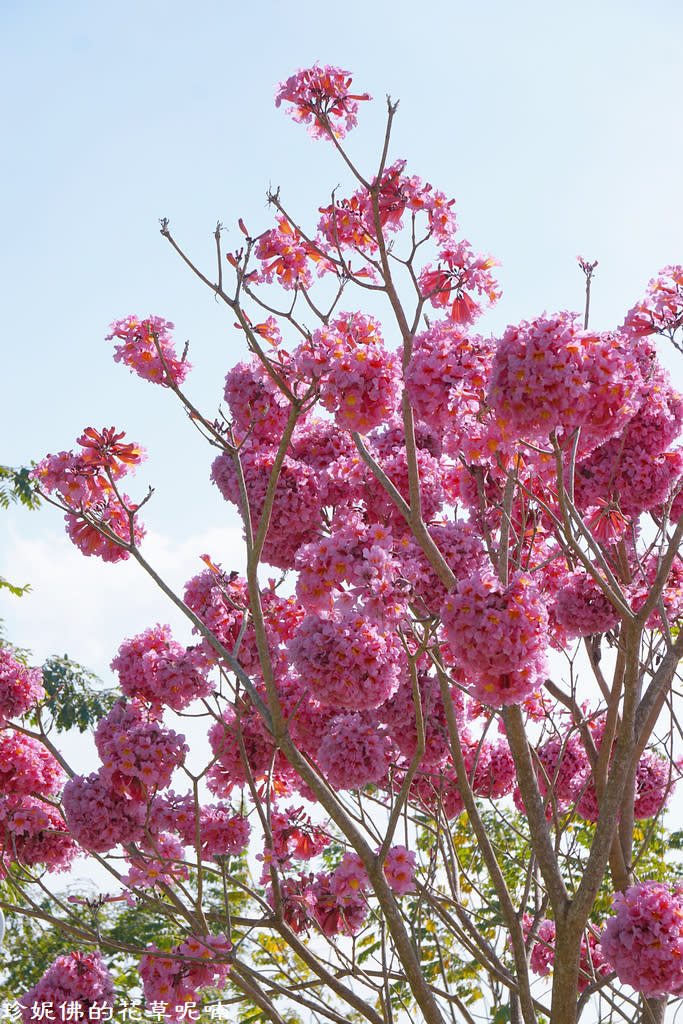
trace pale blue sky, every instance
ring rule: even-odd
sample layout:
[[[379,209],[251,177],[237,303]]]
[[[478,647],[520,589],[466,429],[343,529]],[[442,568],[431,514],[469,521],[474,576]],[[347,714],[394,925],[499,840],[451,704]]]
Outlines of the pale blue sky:
[[[352,70],[357,87],[374,95],[348,145],[366,170],[374,165],[382,129],[385,93],[400,101],[392,154],[408,158],[408,168],[456,198],[463,236],[499,258],[503,300],[479,330],[499,332],[508,322],[583,303],[576,254],[599,260],[593,307],[596,326],[617,325],[661,265],[683,261],[683,147],[681,125],[683,10],[677,0],[553,3],[372,2],[312,3],[123,0],[117,4],[68,0],[0,0],[0,69],[3,109],[0,270],[3,286],[1,462],[16,464],[71,446],[84,425],[116,426],[147,446],[151,457],[136,479],[140,492],[151,482],[158,492],[146,515],[153,547],[177,582],[196,570],[206,531],[233,521],[208,481],[211,452],[198,443],[167,395],[115,366],[105,336],[109,322],[130,313],[154,313],[175,321],[181,342],[189,338],[196,369],[188,388],[211,411],[221,397],[223,373],[243,355],[233,320],[185,270],[158,233],[158,217],[168,216],[178,237],[213,274],[213,227],[221,219],[238,245],[235,222],[242,215],[254,234],[271,223],[263,198],[269,184],[280,185],[287,206],[312,227],[333,186],[349,184],[330,147],[313,141],[271,102],[276,83],[315,59]],[[34,586],[34,595],[17,602],[0,595],[0,611],[16,641],[34,648],[37,659],[63,649],[103,673],[122,637],[168,617],[163,604],[125,568],[90,564],[62,536],[60,514],[45,510],[35,517],[19,511],[1,518],[0,573]],[[233,531],[227,553],[215,539],[212,555],[228,563],[238,558]]]

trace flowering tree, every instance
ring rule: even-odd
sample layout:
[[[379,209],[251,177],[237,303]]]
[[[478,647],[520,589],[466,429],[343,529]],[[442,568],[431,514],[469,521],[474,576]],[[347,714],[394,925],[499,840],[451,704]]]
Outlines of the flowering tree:
[[[0,773],[6,908],[60,923],[73,944],[21,999],[23,1021],[40,1018],[42,1006],[78,1006],[91,1019],[117,998],[106,962],[136,955],[148,1013],[178,1021],[224,998],[280,1024],[298,1012],[313,1020],[472,1020],[482,1012],[502,1020],[571,1022],[600,999],[599,1015],[661,1020],[668,998],[683,993],[683,889],[660,859],[667,842],[658,821],[680,772],[674,748],[683,602],[683,454],[675,446],[683,419],[683,402],[657,358],[657,334],[678,344],[683,320],[683,267],[665,267],[618,329],[596,332],[587,325],[593,263],[582,260],[587,296],[585,318],[564,311],[508,327],[497,340],[475,333],[473,324],[499,296],[491,258],[477,253],[458,233],[453,200],[388,158],[394,103],[373,174],[362,174],[342,142],[367,95],[354,92],[348,72],[315,65],[281,84],[276,97],[312,135],[333,145],[355,183],[349,196],[333,195],[310,230],[271,192],[276,225],[254,236],[240,220],[243,246],[224,255],[218,226],[216,281],[197,268],[162,221],[162,235],[231,312],[252,356],[226,374],[226,416],[199,411],[184,384],[191,367],[163,318],[128,316],[111,327],[115,359],[174,395],[215,452],[210,479],[243,519],[245,571],[225,571],[216,551],[177,595],[144,558],[142,511],[150,495],[129,497],[122,480],[143,461],[143,449],[115,429],[85,428],[75,450],[47,456],[33,473],[46,499],[64,511],[68,534],[84,554],[113,562],[132,557],[185,615],[196,636],[189,646],[159,623],[124,641],[112,663],[123,695],[94,730],[101,766],[86,777],[74,773],[43,723],[41,676],[0,650]],[[71,905],[50,895],[49,873],[66,869],[82,850],[109,868],[113,892]],[[123,941],[99,911],[120,900],[165,923],[154,943]],[[189,716],[205,724],[199,768],[177,726]],[[378,316],[358,311],[354,293],[367,299]]]

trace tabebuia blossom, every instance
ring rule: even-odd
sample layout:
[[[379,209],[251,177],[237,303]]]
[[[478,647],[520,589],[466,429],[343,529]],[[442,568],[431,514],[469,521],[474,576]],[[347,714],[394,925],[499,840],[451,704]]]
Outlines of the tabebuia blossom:
[[[275,751],[272,740],[259,713],[246,700],[238,705],[225,708],[219,721],[215,722],[208,731],[208,738],[215,760],[206,777],[209,790],[219,796],[228,795],[234,786],[243,787],[250,775],[255,779],[262,779],[273,762]]]
[[[134,518],[135,508],[126,494],[122,496],[123,505],[116,497],[109,497],[95,508],[97,527],[77,515],[69,513],[65,516],[67,534],[75,545],[87,556],[95,555],[106,562],[116,562],[125,560],[130,556],[126,546],[134,545],[138,547],[145,535],[145,527]]]
[[[202,988],[214,987],[220,989],[225,985],[230,968],[230,952],[233,947],[223,932],[216,935],[193,935],[175,946],[168,952],[163,952],[154,944],[149,945],[140,962],[140,972],[145,1000],[148,1005],[163,1004],[163,1015],[165,1020],[176,1021],[187,1019],[187,1003],[197,1003]]]
[[[189,877],[189,870],[184,861],[184,847],[174,835],[163,833],[154,835],[151,841],[144,837],[136,848],[134,854],[127,850],[124,856],[129,866],[129,872],[121,878],[128,888],[150,888],[161,885],[172,885]],[[133,896],[124,893],[124,897],[134,905]]]
[[[208,696],[213,687],[206,674],[209,668],[206,656],[201,648],[187,648],[173,639],[170,626],[158,624],[136,636],[123,642],[111,664],[112,670],[118,673],[121,690],[126,696],[148,702],[155,707],[167,706],[176,711],[181,711],[199,698]]]
[[[610,968],[600,947],[599,941],[592,932],[582,934],[579,970],[578,992],[582,992],[597,978],[604,977],[610,973]],[[531,953],[530,966],[533,972],[545,978],[553,968],[555,957],[555,943],[556,929],[555,922],[549,919],[544,919],[538,928],[536,940]],[[524,917],[523,925],[525,932],[529,931],[532,919],[527,913]]]
[[[643,378],[636,348],[627,336],[613,332],[600,334],[584,330],[577,315],[564,312],[551,317],[543,316],[507,328],[498,344],[493,363],[488,400],[493,409],[505,419],[512,431],[533,441],[545,443],[553,430],[567,435],[578,427],[582,427],[581,442],[589,450],[618,433],[639,408],[642,398]]]
[[[395,636],[386,633],[354,612],[325,620],[311,613],[305,617],[289,644],[289,650],[295,667],[307,683],[316,699],[325,704],[351,710],[361,710],[377,708],[392,696],[398,687],[403,669],[403,659],[399,643]]]
[[[358,102],[371,99],[367,93],[354,95],[350,92],[352,80],[350,72],[327,65],[321,67],[317,62],[312,67],[299,70],[277,86],[274,103],[279,107],[283,102],[287,104],[287,113],[297,122],[306,124],[309,133],[314,139],[328,138],[332,135],[341,140],[357,123]]]
[[[135,799],[144,800],[156,790],[168,786],[175,769],[182,764],[189,749],[183,736],[162,726],[156,719],[154,713],[138,700],[134,700],[117,702],[105,717],[100,720],[95,731],[95,743],[103,765],[100,772],[102,778],[110,782],[115,789]]]
[[[246,816],[236,811],[228,803],[211,804],[203,801],[197,807],[193,794],[186,794],[183,798],[171,793],[156,799],[152,810],[151,823],[156,828],[160,827],[176,831],[186,846],[196,846],[198,842],[202,856],[209,858],[213,857],[237,855],[245,849],[249,840],[250,826]]]
[[[621,982],[629,985],[650,999],[683,994],[683,886],[670,887],[660,882],[648,880],[615,894],[612,905],[615,915],[608,920],[600,939],[602,951],[616,972]]]
[[[414,851],[410,851],[404,846],[392,846],[388,851],[383,869],[385,877],[392,891],[398,895],[404,895],[415,890],[415,884],[414,877],[415,871],[416,855]]]
[[[275,804],[271,806],[270,819],[270,838],[263,860],[269,862],[275,858],[280,869],[290,867],[292,859],[308,860],[321,853],[332,840],[325,828],[313,823],[303,807],[295,808],[290,806],[283,813]]]
[[[82,1015],[77,1019],[104,1020],[109,1019],[115,1001],[114,984],[112,976],[102,959],[98,950],[86,953],[75,952],[57,957],[34,986],[19,999],[23,1024],[28,1024],[47,1011],[51,1019],[56,1019],[60,1008],[73,1007]]]
[[[481,314],[481,306],[473,296],[473,292],[486,299],[491,306],[502,295],[489,269],[499,263],[494,257],[473,253],[469,242],[464,240],[454,241],[439,251],[437,268],[428,265],[420,272],[419,283],[422,295],[438,308],[449,307],[451,320],[457,324],[470,324]]]
[[[146,815],[146,804],[117,789],[112,780],[100,772],[91,773],[88,777],[75,776],[65,784],[62,800],[69,834],[84,848],[99,853],[106,853],[118,845],[142,839]]]
[[[348,712],[334,717],[328,725],[317,752],[317,760],[328,783],[336,789],[360,789],[370,783],[377,783],[384,777],[395,755],[394,745],[386,729],[379,725],[374,714],[358,712]]]
[[[310,288],[313,282],[312,271],[315,267],[318,277],[334,269],[333,264],[320,252],[318,248],[305,240],[294,226],[284,216],[277,219],[277,227],[264,232],[259,238],[254,250],[254,254],[261,264],[261,269],[249,275],[250,283],[270,283],[274,281],[285,289]]]
[[[166,386],[182,384],[191,368],[191,364],[184,358],[179,359],[172,341],[171,333],[175,324],[153,315],[143,320],[133,315],[110,324],[110,331],[105,340],[117,339],[122,343],[114,346],[114,361],[123,362],[133,372],[144,379]]]
[[[261,439],[274,443],[281,437],[287,422],[291,408],[289,400],[265,368],[260,359],[255,357],[248,363],[240,362],[228,372],[225,379],[224,398],[229,407],[234,429],[239,437],[244,437],[248,432]],[[281,367],[275,366],[275,372],[279,371]]]
[[[558,591],[554,611],[557,622],[567,630],[568,636],[582,637],[605,632],[615,627],[619,620],[619,613],[595,580],[584,569],[574,571],[568,579],[567,584]]]
[[[471,691],[478,699],[495,706],[519,702],[537,686],[545,668],[548,617],[546,607],[531,577],[527,573],[519,572],[513,575],[506,588],[493,575],[478,574],[459,582],[444,603],[441,613],[452,655],[457,665],[471,675]]]
[[[304,377],[316,379],[321,402],[335,417],[336,424],[343,429],[364,434],[382,424],[396,411],[400,380],[398,356],[385,349],[378,322],[373,318],[356,312],[342,314],[328,325],[314,332],[294,353],[293,360]]]
[[[47,870],[61,872],[69,869],[79,851],[59,810],[43,800],[30,795],[12,795],[0,796],[0,877],[5,873],[8,866],[13,863],[29,867],[45,866]]]
[[[359,189],[349,198],[335,198],[330,206],[319,209],[322,216],[318,226],[320,247],[328,246],[339,252],[343,250],[359,252],[364,256],[371,256],[377,249],[377,229],[372,192],[377,191],[376,207],[381,229],[394,232],[402,229],[406,210],[414,215],[416,236],[420,233],[419,216],[423,215],[424,234],[441,244],[451,241],[457,230],[457,222],[453,211],[454,201],[428,183],[424,183],[418,176],[404,174],[406,162],[399,160],[384,170],[378,186],[377,179],[373,180],[372,191],[366,188]],[[374,267],[367,265],[354,275],[376,278]]]
[[[25,714],[45,697],[41,668],[28,668],[14,656],[10,647],[0,646],[0,727],[4,726],[8,720]]]
[[[119,489],[117,481],[144,459],[145,453],[139,445],[122,441],[125,435],[112,427],[98,431],[89,426],[77,440],[81,447],[79,452],[63,452],[45,457],[30,474],[43,493],[53,495],[66,511],[65,519],[67,532],[73,542],[87,556],[95,555],[110,563],[128,559],[130,545],[138,545],[146,533],[136,516],[138,505]]]
[[[656,277],[650,280],[645,297],[630,310],[624,322],[623,329],[637,337],[658,333],[673,337],[674,332],[683,325],[683,266],[671,265],[663,268]]]
[[[416,334],[410,361],[405,372],[405,386],[417,415],[441,434],[447,431],[449,447],[458,447],[464,431],[472,429],[482,407],[488,384],[494,348],[493,340],[469,333],[467,327],[450,319],[433,322],[427,330]]]
[[[285,456],[278,480],[263,553],[264,561],[281,568],[291,568],[297,550],[303,544],[312,541],[321,521],[320,487],[316,474],[301,461]],[[240,457],[254,531],[258,530],[277,450],[275,446],[256,444],[242,446]],[[212,464],[211,477],[224,499],[241,509],[242,503],[239,482],[232,455],[218,455]]]
[[[37,739],[12,730],[0,731],[0,794],[47,796],[57,794],[65,778],[64,771],[54,755]]]

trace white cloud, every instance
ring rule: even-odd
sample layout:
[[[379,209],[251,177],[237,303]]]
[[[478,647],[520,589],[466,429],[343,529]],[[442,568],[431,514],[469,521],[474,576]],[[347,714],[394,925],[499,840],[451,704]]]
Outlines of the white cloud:
[[[33,662],[40,663],[52,654],[67,654],[106,679],[110,662],[124,638],[136,634],[156,622],[170,623],[182,643],[190,640],[189,624],[156,585],[133,560],[111,565],[94,558],[84,557],[60,531],[23,519],[21,532],[12,525],[0,545],[1,574],[15,583],[31,583],[31,591],[21,598],[3,595],[0,607],[8,641],[33,651]],[[182,540],[151,533],[145,539],[142,549],[145,557],[166,582],[181,594],[185,581],[204,568],[199,556],[206,552],[228,568],[241,566],[245,563],[240,528],[228,527],[195,533]]]

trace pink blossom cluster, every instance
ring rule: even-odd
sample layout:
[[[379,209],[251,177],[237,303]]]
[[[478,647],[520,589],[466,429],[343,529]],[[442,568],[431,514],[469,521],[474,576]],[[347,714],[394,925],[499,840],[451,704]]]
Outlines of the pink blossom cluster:
[[[381,782],[395,756],[394,744],[387,730],[378,723],[377,716],[367,712],[348,712],[334,716],[328,724],[317,751],[317,761],[328,783],[335,789],[360,789],[367,784]]]
[[[62,816],[56,808],[33,796],[12,795],[0,796],[0,876],[4,873],[8,865],[14,862],[30,867],[43,864],[51,871],[67,871],[78,851],[75,843]]]
[[[367,524],[357,512],[340,511],[332,521],[330,535],[321,537],[314,543],[303,545],[296,554],[295,563],[298,573],[296,589],[297,597],[306,610],[328,615],[353,608],[372,620],[380,623],[397,621],[405,612],[405,594],[395,583],[402,574],[402,566],[393,553],[395,542],[390,530],[379,523]]]
[[[138,849],[134,855],[124,854],[130,866],[128,873],[122,877],[122,881],[130,888],[147,888],[162,884],[172,885],[189,877],[189,870],[184,861],[184,848],[174,835],[162,833],[154,836],[152,843],[142,839],[140,844],[145,850]],[[128,894],[131,905],[135,905],[133,898]]]
[[[438,521],[429,526],[429,533],[457,579],[464,579],[484,570],[486,563],[486,554],[480,535],[470,520],[463,519],[454,521]],[[402,542],[402,575],[410,581],[417,597],[429,609],[435,611],[442,606],[447,597],[447,590],[419,545],[412,537]]]
[[[330,889],[335,895],[339,903],[353,903],[370,888],[370,883],[364,866],[361,859],[356,853],[347,852],[340,863],[331,874],[329,880]],[[383,868],[384,874],[389,886],[395,894],[400,896],[415,891],[415,877],[416,855],[414,851],[409,851],[405,846],[397,845],[390,848],[387,853]]]
[[[228,372],[225,379],[224,398],[230,409],[234,429],[241,438],[250,432],[261,440],[276,443],[282,435],[290,413],[290,404],[288,399],[264,367],[260,359],[255,357],[248,363],[240,362]],[[276,367],[279,373],[282,367]]]
[[[317,247],[306,241],[292,224],[284,217],[278,217],[277,227],[264,232],[259,238],[254,251],[255,256],[261,263],[261,269],[249,277],[256,283],[270,283],[274,281],[285,289],[310,288],[313,282],[312,265],[316,267],[319,276],[334,268],[329,260],[324,257]]]
[[[272,842],[269,852],[281,868],[289,867],[292,859],[310,859],[321,853],[330,842],[330,837],[324,828],[314,825],[309,815],[305,813],[303,807],[295,808],[290,806],[283,812],[272,806],[270,814],[270,826]]]
[[[610,973],[610,968],[601,949],[600,944],[591,931],[581,937],[580,969],[578,989],[581,994],[596,978],[603,977]],[[533,972],[544,977],[549,974],[554,964],[555,954],[554,946],[556,933],[555,922],[549,919],[544,919],[539,926],[535,943],[531,952],[530,965]],[[531,928],[531,915],[525,915],[524,922],[525,933]]]
[[[468,241],[464,240],[453,242],[439,251],[437,268],[427,265],[420,273],[419,284],[422,295],[436,308],[448,307],[451,321],[457,324],[470,324],[481,314],[481,306],[473,297],[473,292],[484,298],[493,305],[501,295],[496,280],[490,272],[491,267],[499,264],[493,257],[473,252]]]
[[[0,794],[48,796],[56,794],[62,786],[65,776],[62,768],[52,753],[38,740],[18,732],[2,730],[0,734]]]
[[[223,933],[215,935],[191,936],[167,952],[162,951],[154,944],[149,945],[140,962],[140,973],[142,978],[144,996],[147,1004],[161,1004],[165,1007],[164,1019],[174,1021],[187,1020],[186,1003],[197,1003],[200,990],[209,987],[221,988],[225,985],[230,968],[230,958],[231,944]]]
[[[128,496],[119,490],[116,481],[143,460],[144,452],[140,446],[122,441],[124,434],[112,428],[105,428],[100,432],[89,426],[78,439],[81,449],[79,453],[65,452],[46,456],[32,471],[31,476],[46,494],[55,493],[67,511],[65,518],[67,532],[73,542],[87,556],[96,555],[106,561],[115,562],[129,558],[128,545],[140,543],[146,531],[136,518],[137,507]]]
[[[245,701],[236,707],[228,706],[222,713],[221,720],[214,723],[208,731],[209,744],[216,760],[206,777],[210,791],[220,796],[229,793],[234,786],[245,786],[250,773],[254,779],[260,779],[266,774],[275,756],[275,749],[271,738],[268,734],[260,714]]]
[[[117,656],[111,663],[112,670],[118,673],[121,690],[126,696],[148,702],[154,707],[167,706],[180,712],[197,699],[208,696],[212,690],[212,685],[206,676],[208,666],[206,657],[201,648],[186,648],[172,638],[170,625],[157,625],[122,643]]]
[[[378,708],[397,690],[404,667],[404,661],[398,639],[353,612],[335,618],[325,619],[309,613],[302,621],[289,645],[289,650],[294,666],[307,683],[316,699],[325,704],[349,710],[360,710]]]
[[[503,739],[496,743],[486,741],[482,742],[471,741],[464,753],[472,788],[475,795],[489,799],[498,799],[511,793],[516,785],[516,768],[507,741]]]
[[[421,763],[426,766],[437,766],[444,763],[449,754],[449,743],[446,716],[438,682],[433,676],[423,670],[418,672],[417,680],[419,686],[425,748]],[[417,721],[411,679],[405,678],[393,696],[378,709],[378,718],[386,725],[389,735],[404,758],[411,761],[417,751],[418,737]],[[457,705],[457,691],[454,699]]]
[[[236,655],[247,672],[258,667],[258,658],[255,643],[250,642],[252,631],[248,628],[242,636],[239,650],[236,654],[236,645],[244,623],[248,618],[248,597],[246,581],[235,573],[226,574],[206,556],[202,556],[209,568],[189,580],[185,587],[184,601],[229,652]],[[206,639],[201,639],[201,650],[210,663],[214,663],[219,655]]]
[[[519,702],[535,688],[544,670],[548,620],[546,606],[531,578],[527,573],[517,572],[506,588],[492,575],[478,574],[458,583],[445,602],[441,614],[455,663],[472,676],[472,695],[493,706]]]
[[[320,486],[316,474],[301,461],[286,456],[278,479],[263,557],[269,564],[283,568],[291,567],[297,550],[304,543],[312,541],[320,524],[321,509],[320,500]],[[270,477],[275,460],[276,448],[257,444],[252,447],[243,446],[240,455],[254,532],[258,529]],[[241,509],[242,502],[236,470],[231,455],[220,455],[213,461],[211,477],[225,500]]]
[[[65,1004],[78,1005],[83,1018],[100,1019],[94,1014],[90,1015],[89,1011],[102,1011],[102,1019],[107,1019],[105,1011],[112,1008],[114,1003],[114,986],[113,979],[98,950],[87,954],[76,952],[58,956],[48,968],[34,987],[24,994],[18,1003],[22,1008],[21,1018],[24,1024],[32,1024],[42,1007],[52,1007],[53,1011]]]
[[[331,937],[337,934],[354,935],[360,930],[367,915],[367,903],[360,884],[355,890],[347,875],[341,874],[337,881],[333,875],[323,872],[315,873],[301,873],[298,877],[290,876],[280,880],[281,903],[285,922],[297,933],[307,933],[314,921],[325,935]],[[272,885],[265,892],[270,903],[274,904]],[[363,872],[352,868],[359,879]]]
[[[42,682],[42,672],[40,668],[28,668],[13,655],[11,647],[0,646],[0,728],[10,719],[22,716],[44,698],[45,692]]]
[[[322,67],[316,62],[312,67],[301,69],[277,86],[275,104],[279,107],[283,102],[289,104],[286,111],[296,122],[306,124],[309,133],[314,139],[328,138],[332,135],[342,139],[357,123],[358,103],[371,98],[368,94],[352,94],[350,90],[352,82],[350,73],[340,68],[326,65]]]
[[[174,324],[154,315],[142,320],[133,315],[110,324],[110,334],[106,335],[106,340],[117,339],[122,343],[114,347],[114,360],[123,363],[133,372],[144,379],[167,386],[178,386],[183,383],[192,366],[185,358],[178,359],[172,339],[171,333],[174,328]]]
[[[415,891],[415,884],[414,880],[416,861],[416,855],[414,851],[410,851],[404,846],[399,845],[389,848],[383,869],[387,881],[393,892],[400,896]]]
[[[76,775],[65,784],[62,800],[69,833],[83,848],[99,853],[106,853],[118,845],[136,841],[142,838],[146,815],[146,804],[115,788],[110,778],[103,775],[101,771],[85,777]]]
[[[458,444],[463,433],[471,427],[480,410],[487,389],[494,349],[492,340],[469,334],[463,325],[449,319],[434,322],[428,329],[415,336],[412,354],[405,375],[405,386],[417,415],[441,434],[445,431],[456,433],[451,444]]]
[[[616,913],[607,922],[601,936],[602,952],[615,970],[621,982],[629,985],[649,998],[683,994],[683,887],[679,885],[672,889],[662,883],[650,880],[632,886],[622,893],[615,893],[612,907]]]
[[[676,330],[683,325],[683,267],[679,265],[670,265],[662,269],[657,276],[649,282],[645,297],[630,310],[626,317],[623,329],[638,337],[656,333],[672,336]]]
[[[183,737],[172,730],[163,728],[150,711],[139,700],[117,702],[107,716],[100,720],[95,731],[95,743],[103,765],[100,773],[102,778],[110,782],[113,788],[138,800],[144,800],[154,791],[168,786],[175,769],[182,764],[189,749]]]
[[[378,188],[375,180],[373,187],[377,191],[376,210],[382,230],[397,231],[402,227],[405,212],[409,211],[415,217],[423,213],[427,220],[427,234],[442,244],[450,241],[457,231],[457,222],[453,211],[454,201],[415,175],[409,176],[404,173],[405,161],[397,161],[384,171]],[[343,248],[358,251],[364,255],[373,253],[377,247],[377,231],[372,193],[366,189],[360,189],[349,198],[337,199],[329,206],[320,210],[322,216],[318,226],[320,247],[327,245],[340,252]],[[372,267],[365,267],[362,272],[356,272],[355,276],[373,276]]]
[[[378,522],[391,530],[399,546],[401,538],[407,535],[405,519],[381,484],[357,453],[349,457],[341,457],[328,467],[327,473],[337,491],[342,490],[345,504],[360,506],[368,522]],[[409,497],[409,473],[402,426],[392,419],[382,432],[377,431],[368,438],[368,449],[406,502]],[[433,455],[428,444],[418,445],[416,453],[420,480],[423,518],[428,523],[438,518],[447,495],[445,489],[448,478],[439,455]]]
[[[425,769],[417,773],[411,787],[411,802],[424,809],[432,816],[440,820],[451,820],[459,816],[465,808],[457,778],[457,774],[452,762],[448,761],[443,765],[429,770]],[[394,787],[402,783],[402,773],[396,771],[394,779]]]
[[[314,332],[309,341],[304,342],[295,352],[293,358],[303,377],[317,381],[321,400],[324,407],[334,414],[337,425],[343,429],[364,434],[384,423],[396,410],[400,382],[398,357],[385,349],[378,322],[374,318],[357,313],[343,313],[328,325]]]
[[[572,729],[564,729],[538,748],[537,753],[544,770],[538,781],[543,794],[550,792],[561,813],[572,807],[580,817],[590,821],[598,821],[599,804],[592,776],[590,761],[579,732]],[[647,750],[641,755],[636,774],[636,785],[634,799],[634,816],[637,821],[655,817],[662,809],[680,777],[681,766],[679,762],[673,764],[653,751]],[[596,749],[599,753],[604,734],[605,721],[602,717],[588,722]]]
[[[249,840],[250,827],[246,816],[237,812],[227,803],[210,804],[203,801],[197,806],[192,793],[181,797],[173,793],[168,793],[154,801],[151,816],[151,824],[154,829],[166,829],[177,832],[186,846],[196,846],[198,841],[202,856],[209,858],[213,857],[237,855],[245,849]]]
[[[597,334],[583,330],[576,314],[560,313],[553,317],[542,317],[507,328],[499,342],[494,358],[487,400],[514,432],[535,441],[545,442],[553,430],[569,433],[578,427],[582,428],[581,442],[589,448],[602,443],[619,432],[640,406],[643,381],[637,353],[627,338],[613,333]]]
[[[643,511],[661,507],[680,486],[683,475],[683,453],[677,448],[670,447],[683,426],[683,398],[672,386],[667,373],[655,364],[648,369],[648,378],[642,393],[642,403],[621,435],[606,441],[578,463],[575,481],[575,501],[581,510],[601,505],[601,501],[609,500],[625,516],[637,517]]]
[[[566,631],[568,637],[582,637],[606,632],[615,627],[619,620],[619,613],[593,578],[584,569],[576,571],[568,577],[567,584],[558,591],[553,610],[556,620]]]

